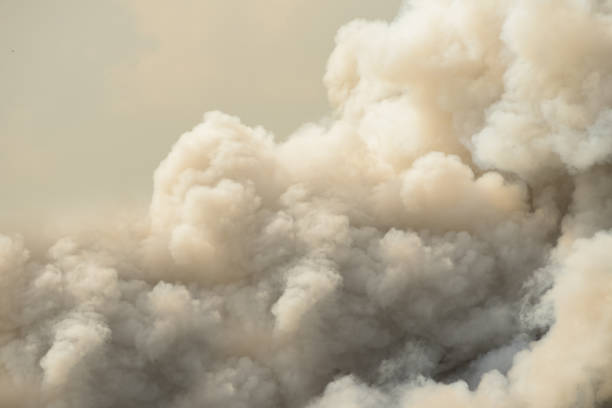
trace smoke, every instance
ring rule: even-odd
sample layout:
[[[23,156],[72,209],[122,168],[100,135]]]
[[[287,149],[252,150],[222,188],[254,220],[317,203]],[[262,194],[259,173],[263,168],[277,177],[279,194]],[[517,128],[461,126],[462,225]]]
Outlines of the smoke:
[[[69,234],[46,247],[38,241],[30,248],[20,236],[0,236],[0,405],[9,407],[263,407],[500,407],[602,407],[612,399],[612,7],[611,1],[581,0],[412,0],[393,23],[356,21],[340,29],[324,80],[334,112],[329,119],[305,125],[281,143],[263,129],[247,127],[236,118],[217,112],[206,113],[203,122],[181,137],[155,172],[153,197],[146,222],[136,217]]]

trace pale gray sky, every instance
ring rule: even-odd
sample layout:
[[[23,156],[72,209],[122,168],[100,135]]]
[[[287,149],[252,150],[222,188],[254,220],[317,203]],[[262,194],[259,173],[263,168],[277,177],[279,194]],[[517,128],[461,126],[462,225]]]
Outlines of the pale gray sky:
[[[198,123],[204,112],[218,109],[239,116],[249,125],[262,125],[282,138],[306,120],[315,120],[327,112],[326,94],[321,81],[336,31],[341,25],[355,18],[391,19],[399,8],[400,0],[167,0],[1,0],[0,5],[0,164],[0,220],[27,214],[40,218],[58,211],[67,212],[104,203],[147,202],[150,193],[152,172],[180,135]]]

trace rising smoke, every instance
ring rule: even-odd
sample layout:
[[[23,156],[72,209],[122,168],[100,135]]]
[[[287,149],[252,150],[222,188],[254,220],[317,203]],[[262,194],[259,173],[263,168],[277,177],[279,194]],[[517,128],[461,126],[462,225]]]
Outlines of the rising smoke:
[[[146,226],[132,225],[63,237],[43,251],[28,249],[20,236],[0,236],[0,406],[5,407],[95,408],[296,407],[324,408],[429,407],[601,407],[612,399],[612,232],[612,45],[612,0],[412,0],[393,23],[356,21],[341,29],[324,78],[334,115],[318,124],[307,124],[281,143],[263,129],[246,127],[236,118],[218,112],[206,113],[203,123],[181,137],[155,173],[153,197]]]

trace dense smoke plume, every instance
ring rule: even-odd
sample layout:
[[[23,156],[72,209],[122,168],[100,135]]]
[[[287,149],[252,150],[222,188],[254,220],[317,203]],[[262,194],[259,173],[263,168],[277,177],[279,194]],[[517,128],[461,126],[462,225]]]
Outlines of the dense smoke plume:
[[[612,232],[612,20],[611,0],[413,0],[393,23],[356,21],[341,29],[324,78],[334,116],[303,127],[281,143],[262,128],[251,128],[225,113],[207,113],[202,124],[182,136],[155,172],[153,196],[147,223],[130,222],[63,237],[44,250],[28,248],[20,236],[0,236],[0,405],[49,408],[154,407],[308,407],[312,408],[437,407],[563,408],[605,406],[612,398]]]

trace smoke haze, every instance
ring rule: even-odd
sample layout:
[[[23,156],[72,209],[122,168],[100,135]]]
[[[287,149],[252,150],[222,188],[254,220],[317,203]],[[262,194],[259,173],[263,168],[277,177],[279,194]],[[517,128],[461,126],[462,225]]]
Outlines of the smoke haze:
[[[154,173],[154,190],[148,214],[80,223],[57,239],[0,236],[0,406],[67,408],[76,407],[204,407],[413,408],[461,407],[538,408],[603,407],[612,400],[612,105],[612,2],[591,0],[412,0],[392,23],[358,20],[340,28],[324,79],[333,111],[326,119],[305,125],[281,142],[262,127],[251,127],[220,111],[206,113],[202,123],[181,136]]]

